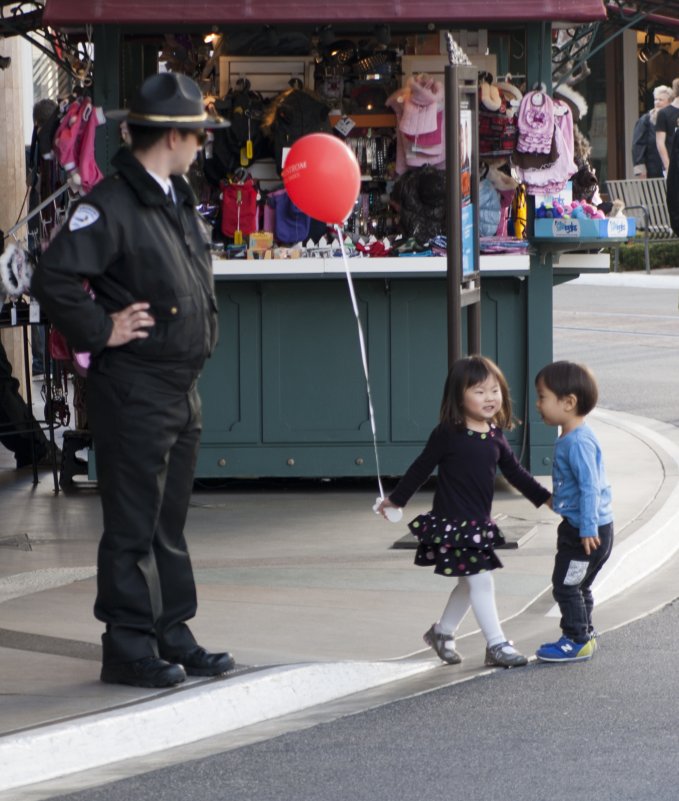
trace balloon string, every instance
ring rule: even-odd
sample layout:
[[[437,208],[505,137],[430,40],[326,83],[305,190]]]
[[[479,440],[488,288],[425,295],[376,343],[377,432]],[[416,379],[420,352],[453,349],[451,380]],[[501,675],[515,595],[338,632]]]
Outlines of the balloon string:
[[[366,385],[370,422],[372,434],[380,499],[385,497],[382,483],[378,452],[376,427],[368,367],[368,362],[364,336],[355,291],[344,243],[344,235],[340,225],[335,225],[341,249],[349,292],[357,325],[359,342]]]

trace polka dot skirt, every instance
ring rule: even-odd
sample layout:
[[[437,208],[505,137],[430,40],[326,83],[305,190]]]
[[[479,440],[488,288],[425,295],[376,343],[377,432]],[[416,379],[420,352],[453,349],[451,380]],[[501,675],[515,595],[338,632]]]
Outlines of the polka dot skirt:
[[[442,575],[454,577],[471,575],[501,567],[502,563],[495,553],[493,548],[503,545],[505,541],[496,524],[491,521],[463,521],[441,518],[429,513],[417,517],[407,525],[420,544],[415,555],[415,565],[434,567],[434,572]]]

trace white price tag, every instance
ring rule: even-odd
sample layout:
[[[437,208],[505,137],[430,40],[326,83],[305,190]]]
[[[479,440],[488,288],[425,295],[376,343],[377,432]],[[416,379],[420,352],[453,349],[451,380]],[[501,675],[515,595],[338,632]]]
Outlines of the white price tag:
[[[29,309],[29,319],[30,323],[36,324],[40,322],[40,306],[37,300],[31,298]]]
[[[343,116],[337,122],[334,127],[339,133],[346,137],[356,125],[354,121],[348,116]]]
[[[11,307],[10,314],[10,321],[12,326],[16,326],[17,324],[17,314],[16,305],[13,303]]]

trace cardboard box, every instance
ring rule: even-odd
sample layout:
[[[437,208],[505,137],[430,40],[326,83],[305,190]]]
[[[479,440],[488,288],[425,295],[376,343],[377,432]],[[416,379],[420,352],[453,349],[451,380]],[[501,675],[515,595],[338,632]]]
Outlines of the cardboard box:
[[[535,194],[535,207],[538,208],[543,204],[546,206],[553,206],[555,202],[564,207],[571,204],[573,199],[572,192],[572,181],[568,181],[564,186],[560,192],[549,194]]]
[[[249,249],[266,250],[273,247],[273,233],[262,231],[254,232],[249,235]]]
[[[626,239],[634,236],[636,231],[636,222],[635,218],[619,217],[600,219],[568,219],[564,218],[550,219],[535,219],[535,226],[534,239]]]

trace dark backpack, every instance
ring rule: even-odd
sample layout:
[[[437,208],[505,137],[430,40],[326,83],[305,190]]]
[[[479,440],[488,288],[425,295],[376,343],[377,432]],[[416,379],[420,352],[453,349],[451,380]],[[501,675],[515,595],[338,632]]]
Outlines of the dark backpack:
[[[267,204],[272,206],[275,211],[274,233],[276,241],[280,243],[291,244],[307,240],[310,232],[311,218],[297,207],[290,198],[285,189],[281,189],[270,193],[267,199]]]
[[[331,127],[328,119],[329,107],[320,100],[312,93],[304,89],[289,88],[276,97],[267,112],[264,122],[264,132],[268,134],[273,143],[274,155],[278,170],[280,174],[284,148],[290,148],[293,143],[306,134],[317,132],[331,132]]]
[[[239,79],[234,90],[230,89],[226,96],[215,104],[217,111],[232,123],[227,129],[217,129],[214,133],[213,156],[217,170],[221,173],[222,178],[242,167],[246,167],[253,161],[271,156],[271,144],[264,135],[261,128],[267,104],[261,94],[250,89],[250,82],[246,79]]]

